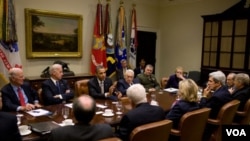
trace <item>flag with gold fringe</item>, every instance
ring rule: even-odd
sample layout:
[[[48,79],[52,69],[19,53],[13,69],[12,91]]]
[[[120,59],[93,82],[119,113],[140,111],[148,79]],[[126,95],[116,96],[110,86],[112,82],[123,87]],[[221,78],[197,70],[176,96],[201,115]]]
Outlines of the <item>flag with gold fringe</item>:
[[[137,26],[136,13],[135,4],[133,4],[133,7],[131,15],[131,24],[130,43],[129,58],[129,64],[132,69],[135,69],[136,67],[136,55],[138,43],[137,38]]]
[[[19,50],[17,42],[16,26],[15,17],[15,10],[13,0],[0,0],[0,22],[2,25],[0,29],[0,75],[2,75],[6,77],[7,79],[8,75],[8,70],[14,67],[17,67],[22,68],[21,59],[19,54]]]
[[[120,61],[124,59],[127,60],[127,51],[126,36],[127,28],[126,23],[125,10],[123,6],[123,1],[121,1],[120,6],[118,12],[117,20],[116,37],[116,39],[115,54],[117,61],[117,69],[120,69],[121,67],[121,63]]]
[[[104,27],[105,43],[106,48],[107,64],[107,69],[106,74],[111,77],[115,74],[116,70],[116,62],[114,50],[114,38],[112,32],[112,26],[111,13],[110,0],[107,0],[107,2],[105,12],[105,23]]]
[[[106,57],[106,48],[104,42],[103,24],[102,23],[102,5],[99,0],[97,6],[96,17],[94,27],[93,40],[93,44],[91,54],[91,71],[90,69],[91,74],[95,74],[96,65],[97,66],[101,65],[104,66],[106,68],[107,68]]]

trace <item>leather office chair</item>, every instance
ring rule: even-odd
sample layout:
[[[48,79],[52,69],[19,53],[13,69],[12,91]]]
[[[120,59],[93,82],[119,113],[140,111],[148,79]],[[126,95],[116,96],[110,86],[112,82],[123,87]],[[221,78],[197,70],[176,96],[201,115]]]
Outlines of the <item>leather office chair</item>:
[[[200,141],[202,140],[202,136],[205,129],[206,124],[211,110],[210,108],[203,108],[199,109],[192,111],[186,113],[181,117],[179,125],[179,129],[171,129],[171,136],[179,138],[179,141]]]
[[[123,106],[124,104],[124,108],[127,110],[131,110],[133,108],[132,104],[131,99],[130,99],[127,97],[121,97],[120,100],[122,104]]]
[[[188,74],[188,78],[189,78],[193,80],[199,85],[200,81],[200,74],[201,76],[200,71],[189,71]]]
[[[115,137],[111,137],[109,138],[108,138],[100,140],[98,141],[123,141],[119,138]]]
[[[5,77],[4,75],[0,73],[0,89],[5,85],[9,83],[9,82]]]
[[[42,106],[44,104],[42,94],[42,88],[39,88],[37,92],[38,94],[39,102]]]
[[[218,114],[216,119],[208,119],[208,124],[214,125],[216,127],[211,136],[210,141],[221,141],[222,135],[222,125],[228,125],[232,124],[232,122],[237,110],[240,103],[240,101],[238,100],[233,100],[223,105],[220,110]]]
[[[159,121],[142,125],[137,127],[131,132],[130,137],[130,141],[166,141],[168,140],[170,131],[172,127],[172,121],[170,120],[162,120],[160,121]]]
[[[236,116],[235,114],[236,122],[235,120],[233,124],[248,125],[250,124],[250,100],[249,98],[244,107],[244,110],[242,111],[236,111]]]
[[[161,81],[160,85],[161,83],[161,88],[164,89],[165,89],[169,79],[169,77],[163,77],[162,76]]]
[[[84,80],[79,80],[75,82],[75,96],[77,97],[83,94],[89,94],[88,85],[89,79],[82,79]]]

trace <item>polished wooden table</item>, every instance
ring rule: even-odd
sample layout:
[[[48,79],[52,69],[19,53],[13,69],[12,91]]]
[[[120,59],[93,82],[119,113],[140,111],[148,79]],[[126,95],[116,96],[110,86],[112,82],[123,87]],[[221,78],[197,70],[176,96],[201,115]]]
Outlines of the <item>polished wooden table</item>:
[[[123,105],[122,112],[124,113],[121,115],[115,114],[117,110],[115,102],[114,102],[110,100],[98,100],[100,99],[96,100],[96,103],[99,104],[107,106],[107,108],[112,109],[114,113],[114,116],[108,117],[106,117],[101,114],[96,114],[91,122],[91,124],[105,123],[109,124],[113,127],[116,127],[119,123],[123,114],[127,113],[128,111],[132,109],[132,105],[129,103],[122,103]],[[21,125],[27,125],[31,123],[34,123],[46,121],[54,121],[57,123],[61,123],[64,119],[62,115],[62,108],[64,107],[68,108],[64,105],[66,104],[58,104],[56,105],[46,106],[41,108],[48,110],[52,113],[49,115],[44,116],[34,117],[26,113],[15,113],[18,114],[22,114],[24,115],[21,120]],[[166,111],[170,110],[171,107],[176,98],[176,94],[172,94],[167,92],[159,91],[161,92],[155,92],[147,94],[148,103],[149,101],[150,103],[152,94],[154,94],[159,105],[161,107]],[[32,132],[31,134],[24,136],[23,137],[23,141],[45,140],[47,139],[47,137],[43,135],[42,137],[39,133]],[[70,108],[69,107],[70,114],[68,118],[73,119],[74,123],[76,123],[76,119],[75,121],[72,111],[72,108]],[[104,110],[101,108],[97,108],[96,111],[99,112]]]

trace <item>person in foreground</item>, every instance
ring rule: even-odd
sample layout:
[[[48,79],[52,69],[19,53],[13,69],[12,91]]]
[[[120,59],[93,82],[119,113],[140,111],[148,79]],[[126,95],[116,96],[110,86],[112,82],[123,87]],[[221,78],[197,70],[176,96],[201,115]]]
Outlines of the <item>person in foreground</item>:
[[[5,112],[1,111],[2,107],[2,100],[1,95],[2,95],[0,91],[0,126],[1,124],[0,129],[0,141],[22,141],[22,139],[18,129],[17,122],[17,117],[15,115]]]
[[[112,137],[115,135],[114,134],[110,125],[106,124],[97,124],[91,125],[90,122],[93,118],[95,115],[96,104],[93,98],[88,95],[81,95],[81,96],[73,100],[73,112],[74,116],[77,121],[78,122],[74,125],[70,125],[62,127],[57,128],[52,130],[49,139],[49,141],[95,141],[106,138]]]
[[[226,86],[225,85],[226,78],[225,74],[221,71],[214,71],[216,72],[211,72],[209,75],[209,80],[208,78],[207,86],[203,91],[203,95],[201,99],[199,104],[201,108],[204,107],[212,108],[210,113],[209,118],[215,119],[217,117],[218,113],[223,105],[232,100],[234,100],[233,99]],[[208,141],[210,138],[213,131],[215,127],[209,124],[207,124],[206,128],[203,135],[203,141]]]
[[[127,89],[127,95],[129,99],[131,99],[133,105],[135,105],[135,108],[129,111],[123,116],[121,120],[119,125],[119,129],[117,130],[116,135],[124,141],[128,141],[129,139],[130,134],[134,128],[135,128],[141,125],[157,121],[163,120],[165,115],[164,116],[164,111],[161,107],[157,106],[150,105],[147,101],[145,88],[140,84],[134,84]]]
[[[166,88],[177,88],[178,90],[179,86],[180,85],[178,85],[181,80],[185,80],[186,78],[184,76],[184,69],[182,67],[178,66],[177,68],[176,66],[175,73],[176,74],[171,75],[169,78],[168,82],[166,86]]]
[[[37,108],[41,107],[41,105],[39,103],[38,96],[37,92],[24,82],[24,79],[23,70],[19,68],[11,68],[9,71],[9,79],[10,83],[7,84],[1,89],[3,102],[3,111],[28,111]]]
[[[129,87],[134,84],[139,83],[139,80],[136,78],[134,78],[134,71],[132,69],[128,69],[128,71],[127,69],[124,75],[124,79],[120,79],[117,84],[117,90],[121,92],[123,96],[126,96],[126,92]]]
[[[117,100],[123,95],[120,92],[116,91],[116,87],[113,83],[111,79],[112,78],[106,77],[106,69],[102,66],[97,66],[96,69],[96,76],[90,79],[88,83],[88,87],[90,96],[91,96],[96,99],[106,99]]]
[[[146,90],[146,91],[151,92],[153,92],[160,89],[160,86],[154,74],[153,75],[153,71],[154,67],[152,65],[148,64],[149,65],[146,65],[144,73],[138,74],[137,77],[142,85],[143,85]]]
[[[169,112],[167,113],[166,118],[173,121],[173,128],[178,129],[178,127],[181,117],[186,113],[195,110],[199,109],[197,91],[198,93],[198,87],[195,82],[191,79],[186,79],[179,82],[179,89],[177,94],[178,94],[180,99],[177,101],[175,103]],[[170,141],[174,141],[179,140],[178,137],[170,135],[169,140]]]
[[[62,79],[63,73],[62,66],[59,64],[53,64],[50,68],[49,72],[50,74],[50,78],[46,80],[42,83],[42,95],[44,103],[44,105],[49,105],[58,104],[63,102],[67,102],[73,98],[74,97],[74,93],[73,92],[70,88],[67,82],[67,80]]]

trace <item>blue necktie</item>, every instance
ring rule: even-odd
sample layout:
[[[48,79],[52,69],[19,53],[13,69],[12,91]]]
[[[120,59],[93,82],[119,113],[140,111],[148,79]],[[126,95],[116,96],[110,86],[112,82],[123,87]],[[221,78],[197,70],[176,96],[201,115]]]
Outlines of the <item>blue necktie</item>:
[[[56,81],[56,85],[58,89],[59,94],[61,94],[60,85],[59,86],[59,81]]]

